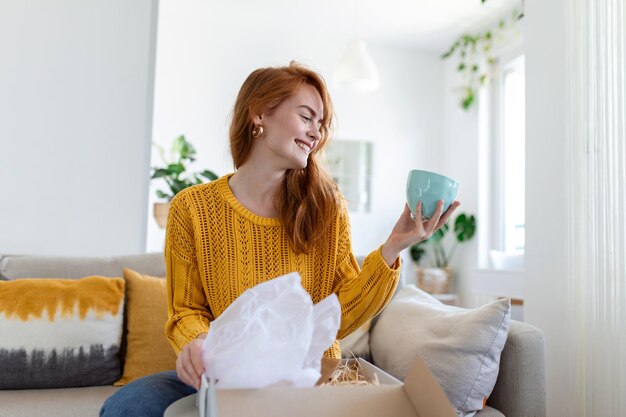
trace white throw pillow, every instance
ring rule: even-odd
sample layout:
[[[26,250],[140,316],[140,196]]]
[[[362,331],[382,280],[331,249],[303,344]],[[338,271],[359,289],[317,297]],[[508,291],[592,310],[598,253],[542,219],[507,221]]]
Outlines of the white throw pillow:
[[[371,320],[364,325],[343,339],[339,340],[340,347],[343,358],[351,358],[355,357],[370,360],[370,353],[369,340],[371,324]]]
[[[498,300],[476,309],[465,309],[444,304],[427,293],[412,285],[402,289],[381,314],[370,336],[371,355],[375,364],[403,381],[414,358],[420,356],[425,362],[447,395],[459,416],[470,417],[483,408],[484,399],[489,396],[497,380],[501,352],[506,341],[510,322],[511,307],[509,298]]]

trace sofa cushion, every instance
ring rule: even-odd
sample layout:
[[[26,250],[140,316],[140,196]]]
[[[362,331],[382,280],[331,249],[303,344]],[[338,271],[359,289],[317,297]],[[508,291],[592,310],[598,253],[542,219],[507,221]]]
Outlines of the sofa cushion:
[[[119,389],[110,385],[108,386],[56,389],[20,390],[8,390],[0,391],[0,417],[98,417],[100,409],[105,400]]]
[[[448,396],[459,416],[471,416],[483,408],[484,400],[491,392],[497,380],[500,356],[506,340],[511,314],[510,300],[504,299],[487,304],[477,309],[467,309],[446,305],[414,286],[407,286],[401,290],[385,309],[371,332],[370,343],[372,358],[375,364],[400,379],[405,379],[410,363],[419,355],[428,366]]]
[[[119,348],[122,334],[124,293],[124,280],[120,278],[110,278],[93,276],[80,279],[45,279],[33,278],[0,282],[0,367],[2,374],[0,389],[48,388],[109,385],[120,377]]]
[[[475,417],[505,417],[505,415],[498,410],[493,408],[489,406],[485,406],[484,408],[475,415]]]
[[[369,361],[371,360],[370,349],[370,329],[376,322],[379,316],[377,316],[366,322],[363,326],[339,341],[342,357],[347,358],[359,357]],[[400,278],[394,296],[398,293],[399,290],[405,286],[405,264],[402,260],[400,274]],[[357,262],[361,267],[366,256],[356,256]]]
[[[123,273],[126,284],[126,348],[122,378],[115,383],[116,386],[121,386],[143,376],[176,368],[176,356],[165,336],[165,325],[167,318],[166,279],[141,274],[130,269],[124,269]]]
[[[362,358],[369,361],[370,357],[369,339],[371,324],[371,319],[361,327],[343,339],[339,340],[340,347],[343,358],[354,358],[352,357]]]
[[[112,277],[120,277],[124,268],[130,268],[141,273],[159,276],[165,276],[165,266],[162,252],[136,255],[105,257],[79,257],[16,255],[4,255],[0,260],[0,273],[11,279],[22,278],[44,278],[48,277],[63,278],[79,278],[92,275]]]
[[[546,416],[546,349],[545,336],[541,330],[527,323],[511,320],[506,343],[501,355],[500,368],[496,385],[488,400],[487,404],[501,411],[505,416]]]

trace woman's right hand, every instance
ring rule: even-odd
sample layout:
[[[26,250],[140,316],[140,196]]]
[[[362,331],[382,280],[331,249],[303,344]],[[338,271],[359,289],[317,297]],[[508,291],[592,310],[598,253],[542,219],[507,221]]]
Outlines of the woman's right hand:
[[[183,347],[176,361],[176,369],[178,378],[183,382],[197,389],[200,389],[201,376],[204,372],[204,367],[201,356],[201,350],[203,342],[207,335],[207,333],[202,333],[195,339]]]

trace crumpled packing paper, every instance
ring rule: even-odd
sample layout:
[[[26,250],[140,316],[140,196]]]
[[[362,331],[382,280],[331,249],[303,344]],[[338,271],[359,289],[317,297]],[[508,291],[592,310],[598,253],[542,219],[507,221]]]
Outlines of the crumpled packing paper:
[[[321,361],[323,354],[335,340],[341,322],[341,309],[337,296],[332,294],[314,306],[307,291],[302,287],[300,275],[294,272],[258,285],[245,291],[212,323],[202,348],[202,357],[207,379],[216,381],[215,388],[259,388],[273,386],[284,386],[313,387],[320,377]]]

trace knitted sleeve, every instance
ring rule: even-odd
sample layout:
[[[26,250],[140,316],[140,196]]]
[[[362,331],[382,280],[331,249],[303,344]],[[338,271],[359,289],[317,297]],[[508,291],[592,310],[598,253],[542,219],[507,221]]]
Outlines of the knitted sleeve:
[[[382,256],[382,246],[368,255],[365,259],[361,270],[352,252],[350,237],[350,226],[347,213],[345,209],[340,217],[338,231],[338,243],[337,266],[333,292],[337,294],[342,310],[342,319],[337,338],[342,339],[363,325],[381,311],[390,300],[394,293],[400,276],[400,259],[398,258],[390,268]]]
[[[208,305],[200,277],[196,256],[194,234],[190,213],[190,203],[185,197],[185,193],[178,193],[171,202],[168,217],[164,252],[166,267],[168,311],[168,319],[165,330],[166,336],[176,353],[180,352],[185,345],[197,337],[200,333],[207,332],[213,317],[206,307]]]

